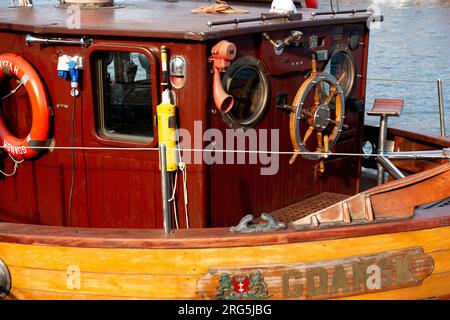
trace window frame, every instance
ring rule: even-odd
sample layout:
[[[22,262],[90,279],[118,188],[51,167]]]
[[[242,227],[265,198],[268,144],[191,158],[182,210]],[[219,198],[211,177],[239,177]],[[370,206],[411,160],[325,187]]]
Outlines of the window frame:
[[[89,47],[86,53],[90,75],[90,81],[92,96],[93,126],[93,130],[95,138],[98,142],[106,145],[117,146],[154,147],[158,145],[158,130],[154,120],[156,115],[156,108],[159,100],[158,83],[157,75],[159,71],[157,60],[153,51],[157,49],[140,46],[118,45],[106,44],[104,45],[93,45]],[[99,96],[97,91],[99,86],[97,82],[100,70],[97,68],[97,64],[94,58],[96,53],[105,51],[125,52],[145,54],[150,64],[150,77],[151,85],[153,133],[151,137],[145,137],[118,133],[113,135],[107,134],[105,129],[104,104],[101,102],[103,98]]]

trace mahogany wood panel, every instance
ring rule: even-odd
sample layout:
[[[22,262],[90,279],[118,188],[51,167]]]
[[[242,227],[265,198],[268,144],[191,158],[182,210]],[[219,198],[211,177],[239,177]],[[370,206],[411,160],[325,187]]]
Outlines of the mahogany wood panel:
[[[159,162],[157,151],[75,150],[75,179],[72,204],[72,223],[69,222],[68,213],[69,192],[72,174],[71,150],[55,150],[51,152],[45,152],[37,158],[20,165],[15,176],[0,181],[0,221],[53,225],[68,225],[86,227],[158,228],[162,227]],[[0,51],[21,55],[39,71],[49,95],[54,113],[52,137],[58,147],[71,147],[72,110],[74,106],[70,94],[70,82],[57,78],[57,61],[60,54],[83,56],[85,60],[80,96],[75,103],[75,147],[157,147],[156,137],[150,144],[130,142],[110,142],[97,135],[90,60],[87,49],[71,46],[25,46],[23,34],[1,33]],[[206,70],[207,56],[202,43],[189,43],[188,50],[185,42],[165,41],[165,45],[171,50],[172,55],[183,55],[188,61],[188,74],[189,80],[184,88],[177,90],[179,125],[190,132],[194,132],[194,121],[199,120],[205,122],[207,93]],[[206,227],[206,207],[205,166],[200,163],[187,166],[188,177],[187,186],[189,191],[190,227]],[[124,46],[151,50],[156,57],[163,42],[110,39],[98,42],[89,48],[90,52],[97,50],[123,50]],[[21,91],[17,101],[8,101],[3,110],[18,130],[26,131],[26,122],[30,120],[25,111],[19,119],[18,112],[26,106],[22,104],[16,109],[23,95]],[[153,100],[153,116],[159,101],[159,63],[157,59],[151,66],[154,95]],[[180,227],[185,227],[184,203],[181,196],[178,201]],[[12,162],[7,156],[4,161],[7,172],[12,169]],[[56,105],[66,105],[57,109]]]
[[[318,161],[311,161],[299,157],[293,165],[289,165],[290,155],[279,155],[279,171],[274,175],[262,176],[259,169],[266,166],[258,164],[250,164],[246,154],[246,165],[237,165],[215,164],[208,167],[208,186],[210,194],[208,198],[208,212],[211,216],[209,226],[216,227],[236,225],[244,215],[249,214],[256,216],[279,209],[323,192],[332,192],[352,195],[359,191],[360,160],[356,158],[331,157],[325,161],[325,174],[318,174]],[[256,124],[255,129],[279,129],[279,151],[292,151],[289,130],[289,113],[275,108],[277,94],[287,94],[287,104],[291,104],[297,91],[311,68],[311,55],[313,51],[308,48],[294,47],[286,49],[287,54],[280,57],[273,55],[273,48],[268,49],[267,41],[261,36],[241,36],[226,39],[237,45],[237,58],[248,55],[260,59],[265,66],[270,84],[270,98],[265,116]],[[355,66],[355,74],[361,74],[365,70],[367,62],[366,49],[368,45],[368,31],[364,24],[347,24],[342,27],[342,39],[337,40],[333,39],[333,26],[300,29],[303,33],[302,41],[309,43],[309,36],[315,35],[323,39],[324,47],[319,49],[329,50],[329,55],[337,44],[347,47],[349,34],[354,30],[360,31],[364,44],[351,53]],[[350,128],[347,132],[343,132],[342,137],[333,151],[338,152],[359,153],[361,143],[363,126],[363,113],[347,110],[345,122]],[[364,100],[365,83],[355,76],[354,86],[348,98]],[[209,116],[209,127],[217,128],[224,132],[228,127],[223,121],[221,115],[217,113]],[[296,56],[304,62],[303,67],[295,67],[288,73],[283,58],[291,59]],[[290,35],[290,30],[268,33],[272,39],[282,39]],[[320,61],[317,66],[321,71],[325,66],[325,61]],[[282,76],[277,74],[283,70]],[[307,126],[303,126],[304,132]]]

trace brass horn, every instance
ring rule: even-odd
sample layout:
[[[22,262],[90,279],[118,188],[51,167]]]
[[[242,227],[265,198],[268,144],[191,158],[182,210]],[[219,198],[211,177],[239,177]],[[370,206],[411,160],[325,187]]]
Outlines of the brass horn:
[[[220,113],[226,113],[230,111],[233,106],[234,102],[233,96],[227,94],[223,88],[220,73],[226,71],[230,65],[231,61],[236,57],[237,51],[236,46],[232,43],[225,40],[222,40],[212,48],[212,54],[208,61],[214,61],[214,70],[213,91],[213,95],[215,104]]]
[[[223,88],[219,69],[218,68],[214,68],[214,72],[213,93],[214,101],[217,108],[221,113],[226,113],[230,111],[234,104],[234,99],[232,95],[227,94]]]

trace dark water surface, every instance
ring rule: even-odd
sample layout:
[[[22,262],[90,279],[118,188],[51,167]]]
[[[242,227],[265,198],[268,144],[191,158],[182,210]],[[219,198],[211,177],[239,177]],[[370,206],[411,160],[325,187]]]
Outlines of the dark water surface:
[[[372,29],[370,48],[368,77],[373,80],[368,80],[367,93],[367,109],[371,107],[374,97],[397,98],[403,98],[405,102],[404,114],[397,120],[393,118],[392,123],[399,122],[434,133],[439,133],[439,121],[436,79],[440,78],[444,80],[444,100],[446,108],[446,122],[447,132],[450,132],[450,60],[449,56],[450,48],[450,0],[339,0],[340,9],[363,9],[371,7],[379,11],[384,17],[379,29]],[[57,0],[34,0],[35,5],[50,3],[58,4]],[[320,8],[326,10],[330,8],[328,0],[319,0]],[[0,6],[7,6],[11,4],[11,0],[0,0]],[[392,81],[381,81],[375,79],[386,79]],[[408,80],[398,82],[393,80]],[[119,3],[127,1],[115,1]]]

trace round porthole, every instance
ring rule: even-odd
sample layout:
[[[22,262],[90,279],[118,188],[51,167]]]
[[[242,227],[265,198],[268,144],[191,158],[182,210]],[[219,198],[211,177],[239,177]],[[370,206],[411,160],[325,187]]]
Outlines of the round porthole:
[[[223,114],[223,120],[231,128],[239,128],[254,127],[263,116],[266,110],[269,99],[269,82],[265,71],[261,61],[251,56],[244,56],[233,62],[230,67],[224,75],[222,80],[222,84],[226,92],[234,97],[234,104],[231,110],[227,113]]]
[[[355,68],[353,59],[350,53],[344,48],[340,47],[336,47],[329,59],[323,71],[328,73],[332,75],[337,79],[344,92],[344,95],[347,100],[352,90],[354,85],[355,73]],[[329,95],[329,85],[325,84],[322,87],[322,93],[325,97]]]

